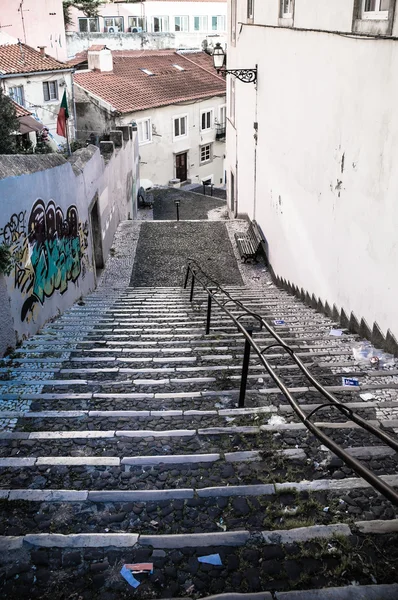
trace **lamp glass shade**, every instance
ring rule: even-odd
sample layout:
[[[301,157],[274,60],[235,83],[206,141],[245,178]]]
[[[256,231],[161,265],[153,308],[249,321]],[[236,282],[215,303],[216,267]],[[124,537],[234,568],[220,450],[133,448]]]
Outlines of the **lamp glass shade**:
[[[225,58],[225,54],[220,44],[218,43],[217,43],[214,49],[213,53],[213,57],[214,67],[217,69],[221,69],[224,65]]]

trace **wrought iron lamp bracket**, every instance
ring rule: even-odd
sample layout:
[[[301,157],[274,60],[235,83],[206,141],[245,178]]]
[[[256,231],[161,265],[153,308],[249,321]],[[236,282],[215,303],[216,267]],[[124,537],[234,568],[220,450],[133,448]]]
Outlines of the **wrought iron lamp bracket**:
[[[223,68],[221,69],[217,69],[217,73],[222,75],[224,78],[227,75],[232,75],[241,81],[245,83],[257,83],[257,67],[253,69],[227,69]]]

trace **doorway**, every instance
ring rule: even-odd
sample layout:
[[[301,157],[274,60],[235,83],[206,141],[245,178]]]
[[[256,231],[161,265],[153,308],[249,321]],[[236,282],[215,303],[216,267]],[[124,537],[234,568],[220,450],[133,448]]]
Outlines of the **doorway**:
[[[183,152],[185,153],[177,154],[176,157],[176,178],[183,182],[187,180],[187,152]]]
[[[231,212],[235,215],[235,176],[233,172],[231,170],[230,177],[230,208]]]
[[[98,195],[96,195],[91,205],[90,215],[92,236],[93,244],[93,250],[95,265],[96,270],[103,269],[104,265],[102,242],[101,226],[99,210]]]

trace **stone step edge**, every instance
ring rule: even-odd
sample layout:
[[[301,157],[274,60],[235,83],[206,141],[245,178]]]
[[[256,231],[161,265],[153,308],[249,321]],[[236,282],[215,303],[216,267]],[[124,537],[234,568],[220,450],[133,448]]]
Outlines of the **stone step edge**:
[[[397,600],[398,596],[398,584],[393,584],[365,585],[337,587],[329,588],[282,592],[276,591],[272,594],[268,592],[242,593],[236,593],[232,592],[209,596],[202,597],[202,600]],[[192,600],[189,598],[185,597],[178,600]],[[163,600],[173,600],[170,597]]]
[[[65,456],[13,457],[0,457],[0,468],[19,468],[39,466],[118,466],[138,467],[169,464],[183,464],[212,463],[222,461],[231,463],[240,462],[262,461],[262,452],[257,450],[224,453],[222,452],[217,453],[195,454],[132,456],[121,457]],[[291,449],[283,449],[274,453],[288,460],[306,460],[307,456],[303,449],[297,448]]]
[[[308,481],[234,486],[223,486],[203,488],[189,488],[156,490],[101,490],[91,491],[87,490],[21,489],[6,489],[0,490],[0,499],[9,501],[22,500],[36,502],[149,502],[180,499],[230,497],[259,496],[272,496],[293,491],[304,492],[346,492],[356,489],[368,489],[373,487],[362,478],[348,478],[336,480],[331,479]],[[398,487],[398,475],[381,475],[381,479],[393,487]]]
[[[124,548],[137,546],[149,546],[155,549],[200,548],[211,546],[242,546],[251,541],[258,541],[258,534],[244,530],[227,532],[159,535],[147,535],[131,533],[123,533],[71,534],[67,535],[51,533],[29,534],[22,536],[6,536],[0,537],[0,551],[21,550],[25,544],[35,547],[58,548],[113,547]],[[261,531],[261,542],[266,545],[300,543],[316,539],[330,539],[337,535],[348,537],[353,534],[351,529],[347,524],[340,523],[331,525],[318,525],[287,530]],[[384,534],[398,531],[398,520],[392,521],[380,521],[356,522],[352,527],[365,534]]]
[[[39,418],[58,418],[62,419],[67,418],[93,417],[102,418],[114,417],[127,418],[159,418],[180,416],[183,417],[190,417],[194,416],[198,417],[215,416],[233,417],[246,415],[278,412],[278,407],[271,405],[270,406],[262,407],[227,409],[201,410],[125,410],[108,410],[104,411],[96,410],[45,411],[0,411],[0,419]]]
[[[0,432],[0,440],[9,439],[13,440],[20,439],[27,440],[42,439],[83,439],[124,437],[137,438],[156,437],[160,438],[177,437],[189,437],[205,435],[233,435],[239,433],[250,435],[255,434],[259,434],[263,431],[276,432],[299,430],[306,430],[307,428],[302,422],[297,422],[284,424],[252,426],[226,427],[218,427],[198,429],[164,430],[98,430],[64,431],[60,430],[52,431],[18,432]],[[351,421],[344,422],[314,422],[317,427],[328,429],[359,429],[361,426]],[[394,421],[388,421],[368,420],[367,423],[377,427],[381,426],[385,429],[394,428],[398,428],[398,420]]]

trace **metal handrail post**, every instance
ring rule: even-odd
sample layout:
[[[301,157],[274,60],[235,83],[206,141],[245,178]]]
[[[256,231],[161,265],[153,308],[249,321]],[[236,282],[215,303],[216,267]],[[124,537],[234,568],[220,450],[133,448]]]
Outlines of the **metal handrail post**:
[[[207,311],[206,328],[206,335],[208,335],[210,331],[211,314],[212,300],[212,296],[210,292],[208,295]],[[211,290],[208,291],[211,292]]]
[[[248,371],[250,358],[251,348],[251,344],[249,339],[245,339],[245,344],[242,371],[240,389],[238,408],[244,408],[247,383]],[[251,329],[247,329],[247,332],[251,338],[253,330]]]
[[[184,289],[186,289],[188,282],[189,276],[191,269],[190,271],[190,266],[188,265],[187,267],[185,279],[184,284]]]
[[[192,270],[191,290],[190,291],[190,302],[192,302],[194,293],[195,278],[195,274]]]

